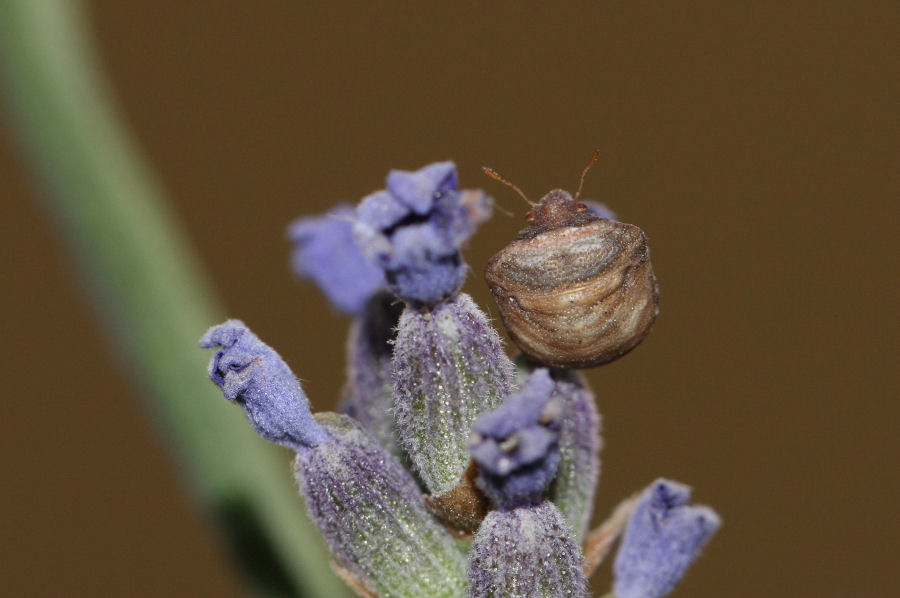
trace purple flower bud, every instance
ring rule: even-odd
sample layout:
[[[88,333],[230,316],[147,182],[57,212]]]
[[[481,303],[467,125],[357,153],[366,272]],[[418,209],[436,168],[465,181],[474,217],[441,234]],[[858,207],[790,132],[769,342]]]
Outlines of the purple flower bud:
[[[205,348],[222,347],[214,356],[209,367],[210,378],[223,389],[225,396],[241,404],[253,426],[265,438],[296,450],[295,473],[310,514],[339,563],[369,591],[381,596],[418,597],[456,597],[465,592],[465,559],[455,540],[432,515],[414,478],[350,417],[334,414],[310,415],[308,402],[294,376],[280,357],[236,319],[211,328],[199,343]]]
[[[375,295],[369,302],[365,312],[352,322],[347,345],[347,382],[341,401],[341,410],[352,417],[386,449],[395,456],[400,454],[394,429],[393,412],[392,344],[402,306],[390,293],[384,292]]]
[[[559,443],[560,461],[556,477],[548,493],[549,498],[556,504],[574,530],[576,542],[581,543],[587,530],[593,512],[594,498],[600,472],[600,450],[603,444],[600,435],[600,416],[596,408],[594,396],[583,376],[572,370],[554,369],[550,371],[555,383],[554,396],[564,404]]]
[[[311,518],[316,523],[335,557],[369,591],[378,596],[417,598],[460,597],[465,593],[465,558],[453,538],[428,510],[421,491],[413,478],[349,417],[330,413],[316,414],[316,419],[331,437],[313,449],[298,453],[295,463],[296,478],[305,497]]]
[[[469,597],[474,598],[527,597],[532,598],[586,598],[588,594],[586,581],[582,569],[582,556],[580,547],[571,540],[571,531],[557,508],[548,500],[539,505],[492,511],[485,518],[475,536],[469,558]]]
[[[440,495],[454,488],[469,464],[468,438],[472,423],[478,415],[497,406],[510,391],[513,377],[513,365],[503,352],[500,338],[489,324],[486,317],[467,294],[461,294],[439,305],[432,311],[420,311],[410,306],[406,307],[400,319],[393,357],[395,427],[402,446],[407,452],[426,487],[434,495]]]
[[[411,304],[431,307],[457,293],[463,283],[467,268],[458,250],[490,212],[490,200],[480,192],[458,192],[455,165],[451,162],[437,162],[416,171],[391,170],[387,178],[387,189],[376,192],[364,198],[358,207],[354,235],[365,256],[384,270],[388,286],[398,297]]]
[[[587,207],[589,212],[598,217],[611,220],[617,220],[617,217],[615,213],[603,203],[591,201],[582,201]]]
[[[201,348],[221,347],[212,357],[208,370],[211,380],[221,388],[225,397],[240,404],[254,428],[264,438],[297,451],[305,447],[313,447],[327,438],[327,433],[312,419],[308,400],[290,369],[276,352],[264,343],[239,320],[228,320],[222,324],[211,327],[199,342]]]
[[[564,407],[562,401],[553,398],[555,384],[546,368],[535,371],[520,391],[509,395],[497,410],[481,415],[473,424],[470,445],[472,458],[478,465],[478,485],[500,510],[541,503],[544,493],[556,474],[560,458],[558,449],[559,433]]]
[[[353,222],[356,218],[354,209],[348,205],[339,205],[323,216],[305,217],[295,220],[289,227],[287,233],[288,239],[294,246],[291,259],[294,272],[300,277],[312,279],[319,287],[334,307],[348,314],[358,315],[364,311],[367,302],[372,295],[385,286],[383,271],[364,257],[353,236]]]
[[[720,526],[720,518],[711,508],[703,506],[689,506],[690,490],[687,486],[660,478],[649,486],[642,494],[626,528],[614,565],[615,580],[614,591],[617,598],[658,598],[669,595],[702,548]]]

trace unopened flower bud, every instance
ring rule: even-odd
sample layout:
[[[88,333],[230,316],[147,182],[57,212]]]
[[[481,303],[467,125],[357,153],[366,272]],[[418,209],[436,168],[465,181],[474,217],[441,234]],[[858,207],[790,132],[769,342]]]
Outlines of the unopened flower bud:
[[[660,598],[669,594],[675,587],[699,552],[721,525],[721,520],[710,507],[689,505],[690,489],[685,485],[660,478],[649,486],[642,494],[626,528],[614,565],[615,582],[613,591],[618,598]]]
[[[395,427],[402,446],[409,455],[424,484],[433,495],[439,495],[452,489],[468,466],[469,454],[467,443],[472,423],[478,415],[497,406],[510,391],[513,377],[513,365],[503,352],[499,336],[489,324],[486,317],[467,294],[461,294],[435,307],[434,311],[420,311],[408,305],[401,316],[394,348],[393,371],[395,386]]]
[[[520,597],[525,598],[586,598],[588,593],[581,563],[582,558],[581,549],[571,538],[571,530],[559,511],[551,501],[545,501],[538,505],[489,512],[476,535],[470,552],[469,575],[469,597],[474,598]]]
[[[421,491],[411,475],[349,417],[331,413],[322,413],[315,416],[318,423],[329,433],[331,440],[320,444],[316,449],[298,453],[295,463],[296,476],[311,515],[338,561],[370,591],[379,596],[415,598],[457,598],[465,592],[465,558],[454,539],[428,509]]]
[[[240,404],[257,433],[268,440],[296,451],[315,446],[327,438],[327,434],[312,417],[308,400],[299,383],[289,368],[277,353],[254,334],[239,320],[228,320],[222,324],[211,327],[199,342],[201,348],[219,348],[212,357],[208,369],[211,380],[222,389],[225,398]]]

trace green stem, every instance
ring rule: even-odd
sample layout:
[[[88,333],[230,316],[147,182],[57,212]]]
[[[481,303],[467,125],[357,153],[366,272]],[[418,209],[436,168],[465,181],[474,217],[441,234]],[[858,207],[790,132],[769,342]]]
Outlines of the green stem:
[[[14,122],[40,179],[46,186],[46,206],[67,240],[102,321],[115,342],[117,356],[131,369],[183,466],[195,497],[219,520],[255,586],[272,593],[318,596],[350,596],[344,585],[333,576],[327,564],[328,557],[318,533],[305,516],[290,474],[287,454],[273,450],[254,435],[239,409],[229,407],[204,375],[208,356],[196,346],[197,340],[207,327],[222,320],[222,310],[214,301],[192,251],[117,114],[95,60],[80,4],[75,0],[0,0],[0,65]]]

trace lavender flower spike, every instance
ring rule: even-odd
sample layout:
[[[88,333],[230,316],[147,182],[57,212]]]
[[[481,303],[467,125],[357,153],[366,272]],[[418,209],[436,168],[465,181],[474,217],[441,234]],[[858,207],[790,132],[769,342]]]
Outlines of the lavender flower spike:
[[[275,351],[265,344],[239,320],[228,320],[222,324],[211,327],[199,342],[201,348],[221,347],[212,357],[208,369],[211,380],[222,389],[225,398],[240,404],[257,433],[264,438],[297,451],[317,445],[327,438],[327,434],[311,415],[308,400],[290,369]]]
[[[470,552],[469,573],[469,594],[471,598],[506,597],[550,598],[561,597],[584,598],[588,596],[582,565],[582,549],[572,540],[572,532],[556,505],[542,497],[554,476],[559,462],[558,441],[563,408],[560,400],[553,397],[555,385],[546,368],[534,372],[521,391],[508,397],[500,408],[479,418],[473,427],[471,451],[479,470],[478,484],[494,503],[497,509],[488,513],[477,532]]]
[[[660,598],[670,593],[703,547],[720,526],[720,518],[711,508],[703,506],[689,506],[690,490],[686,485],[659,478],[643,492],[627,526],[614,566],[615,579],[614,592],[617,598]]]
[[[388,286],[396,295],[407,303],[430,308],[457,293],[462,286],[467,270],[459,250],[478,224],[490,215],[490,199],[481,192],[462,192],[458,190],[455,166],[452,162],[436,162],[416,171],[391,170],[387,178],[387,188],[365,197],[357,208],[357,219],[354,229],[355,237],[365,256],[384,270]]]
[[[468,438],[472,423],[478,415],[499,405],[512,387],[513,365],[503,352],[500,338],[489,324],[487,318],[468,295],[461,294],[435,307],[433,311],[421,311],[407,305],[400,319],[393,357],[395,427],[403,449],[407,452],[426,487],[432,495],[441,495],[453,489],[469,464]]]
[[[313,279],[334,307],[349,315],[360,315],[364,312],[367,302],[377,291],[385,286],[383,271],[364,257],[353,236],[354,208],[348,205],[339,205],[324,215],[297,219],[288,228],[287,235],[293,246],[291,261],[293,270],[299,277]]]
[[[414,478],[350,417],[327,413],[311,416],[307,400],[287,365],[239,321],[232,320],[213,328],[201,339],[201,347],[223,347],[213,355],[209,375],[229,399],[241,404],[255,429],[265,438],[296,450],[295,473],[310,514],[340,565],[366,591],[383,598],[458,598],[465,593],[465,559],[455,540],[429,511]]]

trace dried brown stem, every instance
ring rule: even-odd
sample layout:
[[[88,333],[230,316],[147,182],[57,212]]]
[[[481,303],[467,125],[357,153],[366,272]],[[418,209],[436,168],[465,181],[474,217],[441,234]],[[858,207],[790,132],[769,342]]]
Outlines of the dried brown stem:
[[[634,495],[618,504],[608,519],[598,527],[587,534],[584,545],[584,573],[586,578],[590,578],[594,574],[609,552],[614,542],[624,529],[637,503],[638,495]]]

